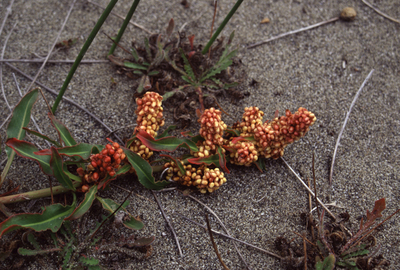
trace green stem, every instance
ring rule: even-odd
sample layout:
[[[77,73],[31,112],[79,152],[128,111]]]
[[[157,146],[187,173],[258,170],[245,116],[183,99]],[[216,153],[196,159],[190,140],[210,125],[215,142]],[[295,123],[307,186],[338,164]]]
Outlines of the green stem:
[[[136,8],[141,0],[135,0],[130,9],[119,31],[117,37],[116,37],[112,46],[108,54],[109,55],[113,54],[124,32],[136,9]]]
[[[8,159],[6,164],[0,177],[0,187],[1,187],[3,182],[5,179],[7,175],[14,158],[16,153],[15,152],[13,149],[12,151],[9,158]]]
[[[58,105],[62,98],[74,74],[86,52],[87,51],[98,32],[113,8],[118,1],[119,0],[111,0],[110,2],[97,22],[89,36],[85,42],[80,52],[70,70],[58,95],[52,108],[52,110],[53,114],[54,114],[58,106]]]
[[[202,51],[202,54],[206,54],[211,46],[224,28],[230,19],[236,11],[243,1],[244,0],[238,0],[234,6],[225,18],[224,20],[212,37]]]
[[[0,203],[3,204],[7,204],[20,202],[30,200],[51,196],[51,191],[50,187],[45,189],[37,190],[24,193],[17,194],[3,197],[0,197]],[[56,186],[52,188],[53,195],[55,195],[69,192],[72,190],[62,187],[64,186]],[[76,188],[81,186],[82,182],[74,182],[73,186]]]
[[[3,197],[0,197],[0,204],[8,204],[20,202],[35,199],[46,197],[50,197],[51,196],[51,192],[50,188],[46,188],[46,189],[37,190],[24,193],[17,194]],[[54,195],[65,193],[66,193],[72,190],[65,188],[62,186],[56,186],[52,188],[53,194]],[[160,172],[164,169],[162,165],[154,165],[156,166],[152,166],[153,172]],[[83,184],[80,182],[74,182],[73,185],[76,188],[81,186]]]

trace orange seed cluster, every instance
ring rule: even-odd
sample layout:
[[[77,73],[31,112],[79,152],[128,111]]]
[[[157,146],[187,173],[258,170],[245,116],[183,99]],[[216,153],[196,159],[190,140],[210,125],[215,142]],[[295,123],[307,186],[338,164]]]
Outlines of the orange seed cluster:
[[[164,125],[163,113],[162,102],[163,97],[157,93],[153,92],[146,92],[142,98],[137,98],[136,102],[138,106],[137,110],[135,112],[137,115],[137,127],[135,128],[134,135],[137,131],[142,130],[146,132],[153,137],[157,136],[157,132],[160,127]],[[143,158],[147,160],[153,155],[153,151],[152,151],[144,145],[143,145],[141,141],[137,139],[135,139],[130,146],[130,150],[138,154]]]
[[[96,154],[90,156],[90,163],[87,167],[86,171],[81,167],[77,169],[77,173],[82,177],[84,185],[82,187],[82,191],[87,191],[89,187],[87,184],[91,183],[95,183],[104,178],[108,175],[111,177],[115,176],[116,172],[120,167],[122,161],[126,158],[125,154],[119,144],[110,140],[109,138],[106,139],[110,141],[100,153]]]

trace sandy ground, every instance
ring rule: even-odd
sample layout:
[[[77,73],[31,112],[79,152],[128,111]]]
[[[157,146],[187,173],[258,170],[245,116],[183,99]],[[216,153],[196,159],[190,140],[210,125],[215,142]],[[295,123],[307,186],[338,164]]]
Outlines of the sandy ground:
[[[388,215],[399,207],[400,197],[399,117],[400,101],[400,25],[383,18],[360,1],[253,0],[244,2],[223,32],[225,36],[236,30],[234,42],[239,47],[239,56],[249,76],[240,88],[251,95],[235,105],[228,100],[221,100],[222,105],[233,117],[225,116],[224,121],[229,125],[240,119],[245,106],[257,106],[266,113],[264,119],[271,119],[276,111],[295,110],[302,105],[317,115],[317,121],[305,138],[286,148],[284,159],[305,179],[312,176],[312,153],[315,152],[317,185],[320,198],[325,202],[335,202],[344,209],[332,209],[336,214],[347,210],[351,216],[352,229],[357,230],[358,218],[373,208],[374,200],[385,197],[387,206],[384,214]],[[292,231],[304,232],[299,213],[307,212],[307,193],[281,160],[267,161],[267,171],[262,173],[255,168],[230,167],[227,184],[211,195],[192,194],[216,212],[234,237],[272,251],[275,238],[283,235],[290,239],[298,237]],[[140,215],[146,225],[143,230],[134,233],[139,236],[155,236],[154,253],[148,260],[140,261],[133,258],[114,262],[114,269],[221,269],[206,232],[181,218],[178,213],[204,224],[204,207],[174,191],[157,193],[174,227],[182,247],[183,257],[179,256],[176,244],[151,193],[131,178],[117,183],[129,190],[134,185],[137,196],[132,196],[129,210],[135,215]],[[81,64],[65,94],[91,111],[113,129],[134,123],[135,118],[132,100],[135,82],[117,73],[113,64]],[[5,50],[4,58],[27,59],[46,55],[60,28],[72,1],[17,1],[1,35],[0,44],[3,49],[6,37],[17,22]],[[165,28],[170,18],[174,18],[178,29],[186,22],[185,33],[196,35],[196,40],[205,44],[211,24],[213,9],[209,1],[190,1],[190,9],[184,9],[179,0],[169,1],[152,0],[140,2],[133,20],[155,33]],[[99,8],[83,0],[78,0],[61,36],[62,40],[79,37],[79,42],[68,51],[56,51],[51,59],[75,59],[82,45],[102,12]],[[104,144],[107,131],[86,114],[72,105],[62,102],[56,116],[66,124],[78,141]],[[16,157],[7,178],[21,185],[21,192],[48,187],[48,180],[34,162]],[[400,219],[396,217],[387,222],[375,235],[381,247],[381,253],[392,262],[390,269],[399,269],[400,240]],[[309,31],[287,37],[253,49],[246,49],[247,45],[285,32],[336,17],[345,6],[353,6],[358,13],[355,22],[337,22]],[[363,90],[352,111],[338,150],[332,186],[328,184],[329,169],[336,140],[348,109],[359,87],[372,69],[376,70]],[[251,269],[281,269],[280,261],[244,245],[237,244]],[[37,80],[53,89],[59,90],[70,68],[70,64],[48,64]],[[223,260],[232,269],[245,269],[230,240],[215,236]],[[105,35],[99,33],[84,59],[104,59],[111,44]],[[7,99],[12,107],[20,99],[9,67],[3,65],[3,80]],[[34,115],[45,133],[54,136],[47,117],[44,103],[41,99],[36,105]],[[395,18],[400,18],[400,3],[396,0],[375,0],[374,5]],[[127,47],[132,39],[141,42],[147,33],[130,25],[121,42]],[[122,21],[115,17],[109,17],[101,30],[110,35],[115,35]],[[236,1],[225,0],[220,2],[215,25],[220,23]],[[16,67],[33,77],[39,68],[39,64],[14,63]],[[114,189],[103,194],[117,201],[122,201],[126,193]],[[115,7],[116,13],[125,14],[132,1],[121,0]],[[10,112],[1,96],[0,117],[2,123]],[[46,269],[36,259],[25,263],[26,269]],[[51,203],[47,198],[36,202],[30,211],[39,211],[40,207]],[[0,4],[0,18],[3,18],[10,1],[2,0]],[[17,73],[17,80],[24,91],[30,82]],[[23,212],[27,204],[9,206],[14,212]],[[165,114],[168,124],[172,124],[172,111],[167,109]],[[128,137],[133,130],[128,128],[118,133],[122,137]],[[210,223],[214,229],[222,230],[213,216]],[[258,24],[265,16],[272,21],[268,24]],[[5,127],[0,130],[4,148]],[[257,86],[249,85],[252,78],[259,82]],[[55,97],[46,94],[51,104]],[[98,0],[103,6],[109,1]],[[118,83],[112,86],[111,77]],[[6,157],[3,151],[1,161]]]

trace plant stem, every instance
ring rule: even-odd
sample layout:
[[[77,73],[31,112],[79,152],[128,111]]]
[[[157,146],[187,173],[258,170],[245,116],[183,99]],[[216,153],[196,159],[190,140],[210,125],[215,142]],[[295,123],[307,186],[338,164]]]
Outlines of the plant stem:
[[[45,189],[37,190],[24,193],[17,194],[4,197],[0,197],[0,203],[5,204],[15,203],[19,202],[47,197],[51,196],[51,188],[47,188]],[[62,186],[57,186],[52,188],[53,194],[54,195],[65,193],[71,191],[71,190]],[[74,182],[73,185],[75,188],[80,187],[82,183],[80,182]]]
[[[54,114],[71,80],[81,61],[91,44],[98,32],[113,8],[118,1],[119,0],[111,0],[107,7],[97,22],[95,26],[84,44],[79,54],[71,68],[57,97],[53,106],[52,110],[53,114]]]
[[[117,36],[114,41],[116,42],[114,43],[113,43],[111,48],[108,54],[109,55],[113,54],[115,49],[121,38],[123,34],[133,15],[135,11],[138,4],[139,4],[140,0],[135,0],[130,9],[119,31]]]
[[[212,37],[202,51],[202,53],[203,55],[207,53],[209,49],[226,25],[230,19],[236,11],[243,1],[244,0],[238,0],[234,6],[225,18],[224,20]]]

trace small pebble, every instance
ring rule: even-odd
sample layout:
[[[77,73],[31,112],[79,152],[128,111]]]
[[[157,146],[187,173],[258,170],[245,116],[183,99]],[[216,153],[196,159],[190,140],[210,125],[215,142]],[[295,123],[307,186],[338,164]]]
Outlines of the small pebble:
[[[265,18],[259,23],[262,24],[269,23],[270,21],[270,19],[269,18]]]
[[[346,7],[341,11],[340,15],[340,19],[346,21],[350,21],[354,20],[356,16],[356,12],[354,8],[350,7]]]

